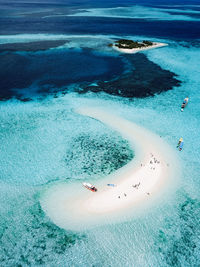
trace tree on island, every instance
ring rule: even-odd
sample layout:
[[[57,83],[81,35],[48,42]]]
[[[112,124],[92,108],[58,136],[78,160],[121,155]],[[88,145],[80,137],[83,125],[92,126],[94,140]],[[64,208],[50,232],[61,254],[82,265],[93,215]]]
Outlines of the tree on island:
[[[144,40],[143,43],[147,46],[152,46],[153,44],[153,42],[146,40]]]
[[[120,39],[115,42],[115,46],[119,48],[126,49],[142,48],[149,46],[152,46],[153,44],[152,42],[145,40],[141,42],[139,42],[131,40],[124,39]]]

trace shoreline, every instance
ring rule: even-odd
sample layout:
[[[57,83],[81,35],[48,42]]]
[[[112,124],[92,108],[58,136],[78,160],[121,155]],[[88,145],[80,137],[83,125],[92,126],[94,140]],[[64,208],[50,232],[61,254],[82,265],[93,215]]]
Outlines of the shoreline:
[[[128,49],[118,48],[118,47],[114,45],[111,47],[115,48],[113,49],[119,52],[125,53],[132,54],[143,51],[152,49],[157,48],[168,46],[168,44],[166,43],[161,43],[153,42],[153,45],[151,46],[146,47],[142,48],[136,48]]]
[[[177,165],[176,157],[172,153],[171,149],[160,137],[137,125],[116,115],[113,115],[100,109],[92,108],[83,108],[78,110],[79,114],[96,119],[107,125],[120,133],[122,137],[128,140],[135,153],[135,158],[126,165],[115,172],[99,181],[94,184],[99,190],[95,193],[91,192],[83,187],[80,181],[70,185],[60,184],[54,185],[47,189],[41,198],[41,206],[54,223],[63,228],[67,229],[76,230],[85,229],[107,223],[115,222],[119,220],[125,220],[133,214],[139,206],[142,210],[142,206],[151,201],[164,190],[164,185],[166,185],[170,177],[175,177]],[[107,186],[107,183],[113,183],[117,185],[111,188]],[[91,181],[86,181],[92,183],[92,178]]]

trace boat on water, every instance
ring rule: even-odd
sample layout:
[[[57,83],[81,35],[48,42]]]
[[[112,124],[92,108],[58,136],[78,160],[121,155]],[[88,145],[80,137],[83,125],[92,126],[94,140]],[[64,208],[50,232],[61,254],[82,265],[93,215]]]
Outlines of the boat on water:
[[[183,140],[183,138],[181,137],[178,142],[177,147],[178,148]]]
[[[182,112],[188,103],[189,101],[189,99],[190,98],[186,97],[183,102],[181,106],[181,110]]]
[[[180,152],[183,148],[184,141],[183,143],[183,139],[182,136],[179,140],[178,144],[177,145],[177,149],[178,147]]]
[[[183,148],[183,146],[184,142],[182,141],[179,146],[179,150],[180,152]]]
[[[84,187],[93,192],[97,192],[97,188],[89,183],[85,183],[84,181],[83,185]]]

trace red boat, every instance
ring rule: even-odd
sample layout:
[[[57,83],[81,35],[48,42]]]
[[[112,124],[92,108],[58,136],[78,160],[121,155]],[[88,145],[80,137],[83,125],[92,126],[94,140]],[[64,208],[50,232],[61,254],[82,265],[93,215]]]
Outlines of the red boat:
[[[97,188],[94,186],[88,183],[85,183],[84,181],[83,186],[93,192],[97,192]]]

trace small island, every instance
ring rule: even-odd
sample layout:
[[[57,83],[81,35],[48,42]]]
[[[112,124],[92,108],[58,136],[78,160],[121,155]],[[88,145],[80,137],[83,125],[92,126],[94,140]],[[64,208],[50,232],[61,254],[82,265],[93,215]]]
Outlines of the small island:
[[[108,45],[111,46],[115,49],[121,52],[130,53],[135,53],[140,51],[147,50],[152,48],[156,48],[165,46],[168,44],[162,43],[152,42],[147,40],[139,41],[141,42],[130,40],[125,39],[121,39],[114,42],[116,43],[113,44]]]

